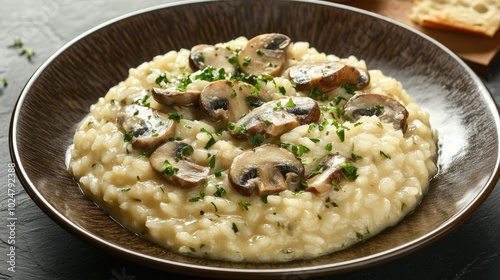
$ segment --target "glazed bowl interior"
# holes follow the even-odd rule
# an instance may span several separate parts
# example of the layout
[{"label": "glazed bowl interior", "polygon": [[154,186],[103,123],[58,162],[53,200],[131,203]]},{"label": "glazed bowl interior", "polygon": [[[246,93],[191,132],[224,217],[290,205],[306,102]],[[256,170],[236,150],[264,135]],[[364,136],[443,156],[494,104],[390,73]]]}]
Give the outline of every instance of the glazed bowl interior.
[{"label": "glazed bowl interior", "polygon": [[[435,42],[396,23],[372,14],[326,2],[257,0],[253,1],[192,1],[157,7],[128,15],[97,27],[72,41],[51,57],[33,76],[23,91],[12,118],[10,140],[11,155],[17,165],[20,179],[26,190],[41,209],[67,230],[94,245],[124,258],[160,269],[207,276],[251,278],[264,275],[271,277],[294,272],[306,273],[308,276],[349,271],[375,265],[409,253],[435,241],[463,222],[484,200],[491,191],[498,177],[499,124],[498,113],[489,93],[478,78],[455,56]],[[193,258],[176,254],[142,239],[123,228],[83,195],[67,170],[65,163],[66,148],[71,144],[76,125],[89,111],[89,106],[94,103],[114,85],[126,78],[129,69],[171,50],[190,47],[197,44],[224,42],[240,36],[250,37],[269,32],[285,33],[295,41],[307,41],[320,52],[331,53],[341,57],[352,55],[365,60],[369,69],[378,69],[400,81],[413,99],[430,112],[432,125],[439,135],[439,173],[431,180],[429,190],[419,207],[397,225],[368,240],[346,250],[310,260],[302,260],[283,263],[233,263]]]}]

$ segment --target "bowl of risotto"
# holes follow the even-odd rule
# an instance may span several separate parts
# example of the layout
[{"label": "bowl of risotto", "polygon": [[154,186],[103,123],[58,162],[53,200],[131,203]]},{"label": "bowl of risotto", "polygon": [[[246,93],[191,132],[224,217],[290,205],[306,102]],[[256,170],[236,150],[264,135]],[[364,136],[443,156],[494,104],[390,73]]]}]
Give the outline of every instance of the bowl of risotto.
[{"label": "bowl of risotto", "polygon": [[379,264],[423,248],[456,228],[484,201],[498,180],[498,112],[488,91],[472,71],[452,53],[433,40],[381,16],[331,3],[308,1],[257,1],[209,1],[176,3],[135,12],[96,27],[68,43],[44,63],[27,84],[15,108],[10,133],[11,155],[19,170],[20,181],[37,205],[60,225],[87,242],[123,258],[160,269],[196,275],[249,278],[342,273]]}]

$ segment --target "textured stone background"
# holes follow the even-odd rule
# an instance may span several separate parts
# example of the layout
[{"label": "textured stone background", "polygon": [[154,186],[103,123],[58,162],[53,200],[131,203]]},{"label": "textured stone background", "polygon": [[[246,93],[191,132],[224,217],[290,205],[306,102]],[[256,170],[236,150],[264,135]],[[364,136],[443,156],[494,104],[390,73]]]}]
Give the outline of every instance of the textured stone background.
[{"label": "textured stone background", "polygon": [[[56,0],[0,0],[0,78],[8,78],[9,86],[0,90],[0,180],[0,279],[142,279],[196,279],[155,270],[131,263],[107,254],[78,239],[58,226],[37,207],[18,183],[16,188],[17,194],[16,215],[18,219],[16,226],[16,273],[7,270],[8,248],[7,242],[9,231],[6,226],[7,210],[7,166],[11,161],[8,149],[8,130],[11,114],[16,101],[23,87],[34,72],[44,61],[59,48],[86,30],[115,17],[143,8],[173,1],[149,0],[138,1]],[[320,277],[314,279],[500,279],[500,188],[497,186],[485,203],[462,225],[441,240],[415,253],[380,266],[344,275],[332,277]],[[496,101],[500,104],[500,62],[497,58],[490,74],[482,78],[490,89]],[[27,47],[33,49],[36,54],[30,63],[26,58],[18,56],[15,50],[7,47],[16,38],[21,38]],[[307,275],[288,275],[282,279],[307,279]]]}]

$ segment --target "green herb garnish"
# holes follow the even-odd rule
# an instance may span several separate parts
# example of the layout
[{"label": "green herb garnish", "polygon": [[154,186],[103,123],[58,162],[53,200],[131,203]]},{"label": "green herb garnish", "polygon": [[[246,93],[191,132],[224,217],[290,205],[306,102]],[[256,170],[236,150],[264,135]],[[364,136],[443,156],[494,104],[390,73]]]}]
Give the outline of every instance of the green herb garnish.
[{"label": "green herb garnish", "polygon": [[216,189],[216,190],[213,195],[216,197],[222,197],[227,194],[227,191],[223,188],[218,185],[215,185]]},{"label": "green herb garnish", "polygon": [[251,204],[247,202],[243,199],[238,203],[243,209],[248,211],[249,210],[249,206],[251,206]]},{"label": "green herb garnish", "polygon": [[167,83],[169,83],[169,81],[166,75],[166,73],[164,73],[160,74],[155,80],[155,83],[160,86],[162,82]]},{"label": "green herb garnish", "polygon": [[340,167],[342,167],[342,172],[341,172],[344,178],[349,181],[354,181],[358,176],[357,171],[357,167],[356,167],[350,163],[345,162],[340,164]]},{"label": "green herb garnish", "polygon": [[381,150],[380,153],[380,155],[388,159],[391,159],[391,156],[385,152]]},{"label": "green herb garnish", "polygon": [[165,160],[163,164],[161,173],[167,176],[172,176],[179,171],[179,169],[175,167],[167,160]]},{"label": "green herb garnish", "polygon": [[252,144],[257,147],[258,146],[260,146],[264,141],[264,136],[260,134],[255,134],[257,135],[250,135],[249,139]]},{"label": "green herb garnish", "polygon": [[180,113],[172,112],[174,113],[168,113],[168,119],[174,120],[175,122],[179,123],[180,121],[181,118],[182,120],[182,115],[178,114]]}]

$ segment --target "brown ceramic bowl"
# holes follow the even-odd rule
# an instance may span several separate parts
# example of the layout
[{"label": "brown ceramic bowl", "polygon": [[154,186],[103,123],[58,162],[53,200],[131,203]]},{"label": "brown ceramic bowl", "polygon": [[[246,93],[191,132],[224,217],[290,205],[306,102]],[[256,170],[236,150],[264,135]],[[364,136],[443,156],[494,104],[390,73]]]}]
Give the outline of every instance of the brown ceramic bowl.
[{"label": "brown ceramic bowl", "polygon": [[[118,256],[156,268],[190,274],[227,278],[285,277],[284,275],[300,277],[345,272],[379,264],[412,252],[430,244],[456,228],[482,203],[493,188],[498,177],[499,151],[499,116],[491,96],[482,83],[467,66],[447,49],[425,36],[380,16],[326,2],[257,0],[253,1],[219,1],[187,2],[153,8],[122,17],[93,29],[72,41],[56,53],[35,73],[22,92],[12,118],[10,136],[11,155],[18,168],[18,174],[24,187],[38,206],[64,228],[86,241]],[[344,56],[353,55],[366,60],[368,67],[382,69],[384,73],[400,80],[411,96],[430,112],[432,125],[439,133],[439,172],[430,184],[430,189],[419,207],[396,226],[385,231],[379,235],[346,250],[311,260],[264,264],[234,263],[192,258],[175,254],[140,238],[124,229],[84,196],[65,168],[65,150],[72,141],[75,125],[89,112],[89,107],[112,86],[126,78],[129,69],[157,55],[202,43],[213,43],[227,41],[241,35],[250,37],[267,32],[287,33],[294,41],[308,41],[320,51]]]}]

